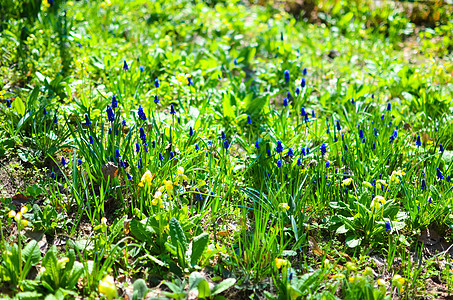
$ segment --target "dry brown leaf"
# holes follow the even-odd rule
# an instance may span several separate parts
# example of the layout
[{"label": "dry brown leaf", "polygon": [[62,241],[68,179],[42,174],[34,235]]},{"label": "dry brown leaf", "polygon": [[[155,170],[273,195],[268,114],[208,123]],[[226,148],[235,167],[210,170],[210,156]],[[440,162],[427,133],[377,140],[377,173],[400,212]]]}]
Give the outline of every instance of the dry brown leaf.
[{"label": "dry brown leaf", "polygon": [[117,176],[118,172],[118,168],[114,163],[110,162],[108,162],[101,167],[101,170],[103,174],[105,180],[108,180],[109,176],[112,179]]}]

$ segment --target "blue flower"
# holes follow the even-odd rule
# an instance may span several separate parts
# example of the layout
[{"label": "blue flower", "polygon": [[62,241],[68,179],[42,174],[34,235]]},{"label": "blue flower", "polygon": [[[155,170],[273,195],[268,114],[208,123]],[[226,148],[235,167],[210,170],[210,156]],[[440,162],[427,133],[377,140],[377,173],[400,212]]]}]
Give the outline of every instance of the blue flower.
[{"label": "blue flower", "polygon": [[154,102],[155,104],[159,103],[160,100],[159,99],[157,93],[154,97]]},{"label": "blue flower", "polygon": [[338,119],[336,125],[338,131],[341,131],[341,127],[340,122]]},{"label": "blue flower", "polygon": [[315,111],[313,108],[312,113],[312,117],[315,118],[316,114],[315,116]]},{"label": "blue flower", "polygon": [[372,147],[372,149],[376,149],[376,144],[377,143],[373,142]]},{"label": "blue flower", "polygon": [[304,122],[309,122],[309,118],[307,113],[304,118]]},{"label": "blue flower", "polygon": [[301,107],[301,116],[304,116],[304,118],[307,114],[305,110],[305,107]]},{"label": "blue flower", "polygon": [[145,67],[141,65],[139,68],[140,68],[140,72],[143,73],[145,69]]},{"label": "blue flower", "polygon": [[305,148],[306,147],[302,147],[300,155],[301,154],[303,156],[305,156],[306,155]]},{"label": "blue flower", "polygon": [[281,153],[283,150],[282,142],[279,140],[277,142],[276,151],[277,153]]},{"label": "blue flower", "polygon": [[136,146],[136,151],[137,153],[140,152],[140,146],[138,142],[134,145]]},{"label": "blue flower", "polygon": [[56,176],[54,172],[51,172],[50,177],[51,179],[55,180]]},{"label": "blue flower", "polygon": [[59,121],[58,120],[56,112],[53,119],[53,123],[55,124]]},{"label": "blue flower", "polygon": [[382,121],[383,120],[384,120],[385,115],[383,113],[381,116]]},{"label": "blue flower", "polygon": [[235,58],[233,59],[234,65],[238,65],[237,58]]},{"label": "blue flower", "polygon": [[207,142],[209,146],[212,146],[212,143],[209,139],[208,142]]},{"label": "blue flower", "polygon": [[123,69],[124,71],[128,71],[129,69],[129,67],[126,61],[127,60],[124,60]]},{"label": "blue flower", "polygon": [[190,76],[187,77],[188,82],[188,86],[192,86],[193,84],[192,80]]},{"label": "blue flower", "polygon": [[444,177],[439,167],[437,169],[437,178],[440,180],[442,180]]},{"label": "blue flower", "polygon": [[138,168],[141,169],[143,168],[143,164],[142,159],[143,158],[139,157],[139,161]]},{"label": "blue flower", "polygon": [[152,147],[154,150],[155,146],[155,140],[153,140],[152,143]]},{"label": "blue flower", "polygon": [[290,78],[290,74],[289,70],[286,69],[284,72],[284,78],[286,83],[289,83]]},{"label": "blue flower", "polygon": [[289,90],[287,93],[287,97],[286,97],[289,101],[292,97],[292,96]]},{"label": "blue flower", "polygon": [[362,139],[364,138],[364,134],[362,129],[360,129],[359,132],[359,138]]},{"label": "blue flower", "polygon": [[139,131],[140,133],[140,138],[144,144],[145,142],[146,144],[146,135],[144,131],[143,127],[140,127]]},{"label": "blue flower", "polygon": [[127,171],[126,174],[129,181],[130,179],[131,181],[132,177]]},{"label": "blue flower", "polygon": [[284,39],[283,32],[280,32],[280,38],[282,42]]},{"label": "blue flower", "polygon": [[120,160],[120,168],[125,168],[126,166],[123,160],[121,158]]},{"label": "blue flower", "polygon": [[322,143],[320,147],[321,154],[324,155],[326,154],[327,150],[327,145],[324,143]]},{"label": "blue flower", "polygon": [[193,136],[193,129],[191,126],[189,129],[189,136]]},{"label": "blue flower", "polygon": [[283,100],[283,106],[286,107],[288,106],[288,99],[285,97]]},{"label": "blue flower", "polygon": [[163,157],[161,153],[159,151],[158,155],[159,153],[159,161],[163,161],[164,158]]},{"label": "blue flower", "polygon": [[89,137],[89,141],[91,145],[92,144],[94,143],[94,140],[91,134]]},{"label": "blue flower", "polygon": [[307,147],[306,150],[306,151],[307,156],[310,152],[309,147]]},{"label": "blue flower", "polygon": [[107,105],[107,109],[106,110],[108,118],[109,123],[110,122],[113,122],[115,119],[115,115],[111,106],[109,105]]},{"label": "blue flower", "polygon": [[174,114],[172,115],[176,114],[176,112],[174,108],[173,104],[171,104],[171,109],[170,114]]},{"label": "blue flower", "polygon": [[197,152],[199,150],[199,146],[197,142],[194,147]]},{"label": "blue flower", "polygon": [[47,115],[47,111],[45,107],[43,109],[43,115]]},{"label": "blue flower", "polygon": [[416,140],[416,144],[419,148],[421,146],[421,142],[420,135],[418,135]]},{"label": "blue flower", "polygon": [[8,98],[6,102],[7,108],[11,108],[11,102]]},{"label": "blue flower", "polygon": [[78,165],[82,165],[83,162],[81,158],[79,158],[78,161]]},{"label": "blue flower", "polygon": [[277,167],[281,167],[281,160],[279,160],[281,159],[277,160]]},{"label": "blue flower", "polygon": [[302,78],[301,81],[301,88],[304,88],[306,86],[306,82],[305,78]]},{"label": "blue flower", "polygon": [[390,101],[387,105],[387,106],[386,110],[389,111],[391,111],[391,104]]},{"label": "blue flower", "polygon": [[307,68],[305,67],[302,72],[302,75],[305,76],[307,75]]},{"label": "blue flower", "polygon": [[88,115],[86,113],[85,116],[85,125],[88,126],[92,125],[92,123]]},{"label": "blue flower", "polygon": [[347,151],[348,151],[348,149],[347,144],[344,144],[344,150]]},{"label": "blue flower", "polygon": [[247,115],[247,124],[252,124],[252,120],[250,115]]},{"label": "blue flower", "polygon": [[442,144],[440,144],[439,148],[439,152],[442,152],[440,153],[444,152],[444,148]]},{"label": "blue flower", "polygon": [[295,91],[296,96],[298,96],[300,93],[300,89],[298,86]]},{"label": "blue flower", "polygon": [[123,126],[127,126],[126,120],[124,119],[123,118],[122,124]]},{"label": "blue flower", "polygon": [[391,225],[390,221],[386,220],[385,223],[385,229],[387,232],[391,231],[392,227],[391,229]]},{"label": "blue flower", "polygon": [[288,149],[287,155],[291,157],[294,155],[293,152],[293,150],[290,146]]},{"label": "blue flower", "polygon": [[114,93],[112,96],[112,102],[111,100],[112,106],[112,108],[116,108],[118,105],[117,99]]},{"label": "blue flower", "polygon": [[298,166],[301,166],[301,158],[298,158],[297,163]]},{"label": "blue flower", "polygon": [[159,80],[160,79],[156,78],[154,84],[156,88],[159,88],[160,85]]},{"label": "blue flower", "polygon": [[228,140],[225,139],[224,142],[224,147],[227,151],[230,146]]},{"label": "blue flower", "polygon": [[392,143],[395,139],[394,135],[392,134],[389,139],[389,143]]},{"label": "blue flower", "polygon": [[446,181],[449,182],[451,181],[451,176],[450,175],[448,176],[447,177]]},{"label": "blue flower", "polygon": [[255,143],[255,148],[258,149],[259,149],[259,143],[258,139]]},{"label": "blue flower", "polygon": [[267,149],[267,156],[270,157],[271,156],[271,152],[270,149]]},{"label": "blue flower", "polygon": [[146,121],[147,119],[146,115],[143,109],[139,103],[138,112],[139,120],[141,120]]},{"label": "blue flower", "polygon": [[224,131],[221,131],[221,137],[224,141],[226,139],[226,135],[225,135]]},{"label": "blue flower", "polygon": [[329,161],[326,161],[326,168],[329,168],[330,166],[331,165]]},{"label": "blue flower", "polygon": [[426,183],[424,178],[422,178],[421,183],[421,190],[426,191],[427,189]]},{"label": "blue flower", "polygon": [[117,158],[120,158],[121,156],[119,150],[120,149],[115,149],[115,153]]},{"label": "blue flower", "polygon": [[144,145],[144,151],[145,153],[149,153],[149,151],[147,147],[147,143],[144,143],[143,147]]},{"label": "blue flower", "polygon": [[173,151],[170,151],[170,159],[171,161],[174,157],[174,155]]},{"label": "blue flower", "polygon": [[355,105],[355,101],[354,98],[351,98],[351,104],[354,105]]},{"label": "blue flower", "polygon": [[[366,141],[364,137],[362,140],[363,145],[364,144],[366,144]],[[360,150],[359,149],[359,151],[360,151]]]},{"label": "blue flower", "polygon": [[64,157],[65,156],[62,156],[60,164],[63,166],[65,166],[67,163]]},{"label": "blue flower", "polygon": [[374,136],[377,137],[378,137],[378,130],[375,126],[374,128]]}]

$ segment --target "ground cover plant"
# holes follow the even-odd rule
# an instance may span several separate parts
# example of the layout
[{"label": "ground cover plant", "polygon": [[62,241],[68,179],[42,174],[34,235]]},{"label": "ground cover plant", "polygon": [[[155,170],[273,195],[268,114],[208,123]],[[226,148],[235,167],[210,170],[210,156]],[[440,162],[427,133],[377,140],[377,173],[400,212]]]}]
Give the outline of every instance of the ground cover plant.
[{"label": "ground cover plant", "polygon": [[106,0],[101,1],[3,0],[0,33],[2,79],[0,83],[0,294],[2,298],[33,299],[113,298],[220,299],[389,299],[448,298],[452,290],[453,169],[452,164],[453,25],[451,5],[439,1],[431,4],[326,0],[297,2],[185,1]]}]

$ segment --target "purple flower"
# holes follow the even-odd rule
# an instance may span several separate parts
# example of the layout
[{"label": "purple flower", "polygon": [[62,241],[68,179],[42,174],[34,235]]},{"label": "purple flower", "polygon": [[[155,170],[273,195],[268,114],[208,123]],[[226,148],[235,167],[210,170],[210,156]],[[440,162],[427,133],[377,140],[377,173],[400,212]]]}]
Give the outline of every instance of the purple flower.
[{"label": "purple flower", "polygon": [[112,96],[112,100],[111,105],[112,103],[112,108],[116,108],[118,105],[117,99],[114,93]]},{"label": "purple flower", "polygon": [[67,163],[64,157],[65,156],[62,156],[60,164],[63,166],[65,166]]},{"label": "purple flower", "polygon": [[258,139],[255,143],[255,148],[258,149],[259,149],[259,143]]},{"label": "purple flower", "polygon": [[283,150],[282,142],[279,140],[278,139],[276,149],[277,153],[281,153]]},{"label": "purple flower", "polygon": [[159,103],[160,100],[159,99],[157,93],[154,98],[154,102],[155,104]]},{"label": "purple flower", "polygon": [[277,160],[277,167],[281,167],[281,160],[279,160],[281,159]]},{"label": "purple flower", "polygon": [[51,179],[55,180],[56,176],[54,172],[51,172],[50,177]]},{"label": "purple flower", "polygon": [[124,60],[123,69],[124,71],[128,71],[129,69],[129,67],[126,61],[127,60]]},{"label": "purple flower", "polygon": [[142,109],[141,105],[139,105],[138,110],[138,115],[140,120],[146,121],[147,119],[146,114],[144,112],[143,107]]},{"label": "purple flower", "polygon": [[444,177],[440,169],[441,168],[437,168],[437,178],[440,180],[442,180]]},{"label": "purple flower", "polygon": [[305,78],[302,78],[301,81],[301,88],[304,88],[306,86],[306,82]]},{"label": "purple flower", "polygon": [[158,77],[157,79],[156,77],[155,82],[154,84],[156,88],[159,88],[160,85]]},{"label": "purple flower", "polygon": [[252,124],[252,120],[250,115],[247,115],[247,124]]},{"label": "purple flower", "polygon": [[385,229],[387,232],[391,231],[392,227],[391,229],[391,225],[390,221],[386,220],[385,223]]},{"label": "purple flower", "polygon": [[320,149],[322,155],[325,155],[327,151],[327,147],[325,143],[322,143]]},{"label": "purple flower", "polygon": [[115,119],[115,115],[111,106],[109,105],[107,105],[107,109],[106,110],[108,118],[109,123],[110,122],[113,122]]},{"label": "purple flower", "polygon": [[418,135],[416,140],[416,144],[419,148],[421,146],[421,142],[420,135]]},{"label": "purple flower", "polygon": [[174,108],[173,104],[171,104],[171,109],[170,114],[174,114],[172,115],[176,114],[176,112]]},{"label": "purple flower", "polygon": [[284,78],[286,83],[289,83],[290,78],[290,74],[289,70],[285,70],[284,73]]}]

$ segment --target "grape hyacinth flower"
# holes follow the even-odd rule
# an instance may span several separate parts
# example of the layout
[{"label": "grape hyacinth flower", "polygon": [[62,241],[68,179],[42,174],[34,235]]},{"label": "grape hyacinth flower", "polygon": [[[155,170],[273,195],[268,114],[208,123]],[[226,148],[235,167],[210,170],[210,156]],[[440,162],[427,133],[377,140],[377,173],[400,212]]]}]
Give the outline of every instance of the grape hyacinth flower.
[{"label": "grape hyacinth flower", "polygon": [[58,120],[56,112],[53,119],[53,123],[56,124],[57,124]]},{"label": "grape hyacinth flower", "polygon": [[286,97],[289,101],[292,97],[292,96],[289,90],[287,93],[287,97]]},{"label": "grape hyacinth flower", "polygon": [[341,127],[340,122],[341,121],[337,120],[336,125],[338,131],[341,131]]},{"label": "grape hyacinth flower", "polygon": [[238,65],[237,58],[235,58],[233,59],[234,65]]},{"label": "grape hyacinth flower", "polygon": [[6,102],[7,108],[11,108],[11,102],[8,98]]},{"label": "grape hyacinth flower", "polygon": [[123,65],[123,70],[126,71],[130,70],[129,69],[129,67],[125,59]]},{"label": "grape hyacinth flower", "polygon": [[259,143],[258,139],[255,143],[255,148],[258,149],[259,149]]},{"label": "grape hyacinth flower", "polygon": [[199,146],[197,142],[194,147],[197,152],[199,150]]},{"label": "grape hyacinth flower", "polygon": [[377,143],[373,142],[372,147],[373,150],[376,149],[376,144]]},{"label": "grape hyacinth flower", "polygon": [[277,142],[276,151],[277,153],[281,153],[283,150],[282,142],[279,140]]},{"label": "grape hyacinth flower", "polygon": [[154,84],[155,87],[158,88],[160,87],[159,79],[157,78],[156,77]]},{"label": "grape hyacinth flower", "polygon": [[305,110],[305,107],[301,107],[301,116],[305,117],[307,114]]},{"label": "grape hyacinth flower", "polygon": [[138,168],[141,169],[143,168],[143,164],[142,159],[143,158],[139,157],[139,161]]},{"label": "grape hyacinth flower", "polygon": [[277,160],[277,167],[279,167],[280,169],[281,165],[281,160],[279,160],[281,159]]},{"label": "grape hyacinth flower", "polygon": [[86,113],[85,116],[85,125],[88,126],[92,125],[92,123],[88,115]]},{"label": "grape hyacinth flower", "polygon": [[82,159],[80,157],[78,160],[78,165],[82,165],[83,163]]},{"label": "grape hyacinth flower", "polygon": [[139,120],[141,120],[146,121],[147,119],[146,115],[142,107],[141,106],[140,104],[138,108],[138,112]]},{"label": "grape hyacinth flower", "polygon": [[170,114],[174,114],[172,115],[176,114],[176,112],[174,108],[173,104],[171,104],[171,109]]},{"label": "grape hyacinth flower", "polygon": [[140,68],[140,72],[143,73],[145,69],[145,67],[141,65],[139,68]]},{"label": "grape hyacinth flower", "polygon": [[390,221],[386,220],[388,221],[385,221],[385,229],[387,232],[391,231],[391,225]]},{"label": "grape hyacinth flower", "polygon": [[140,151],[140,146],[138,142],[135,144],[136,148],[136,153],[139,153]]},{"label": "grape hyacinth flower", "polygon": [[163,157],[161,153],[159,151],[158,155],[159,153],[159,159],[158,157],[159,161],[163,161],[164,158]]},{"label": "grape hyacinth flower", "polygon": [[190,76],[187,77],[188,82],[188,86],[193,86],[193,84],[192,80]]},{"label": "grape hyacinth flower", "polygon": [[302,75],[305,76],[307,75],[307,68],[305,67],[302,72]]},{"label": "grape hyacinth flower", "polygon": [[298,96],[300,93],[300,89],[298,86],[295,91],[296,96]]},{"label": "grape hyacinth flower", "polygon": [[426,183],[424,178],[422,178],[421,183],[421,189],[422,191],[426,191],[427,189]]},{"label": "grape hyacinth flower", "polygon": [[329,168],[330,166],[331,165],[329,161],[326,161],[326,168]]},{"label": "grape hyacinth flower", "polygon": [[174,157],[174,155],[173,151],[170,151],[170,159],[171,161]]},{"label": "grape hyacinth flower", "polygon": [[289,70],[286,69],[284,72],[284,78],[286,83],[289,83],[290,78],[290,74]]},{"label": "grape hyacinth flower", "polygon": [[286,107],[288,106],[288,99],[285,97],[283,100],[283,106]]},{"label": "grape hyacinth flower", "polygon": [[131,181],[132,177],[127,171],[126,174],[129,181],[130,179]]},{"label": "grape hyacinth flower", "polygon": [[115,149],[115,153],[117,158],[120,158],[121,156],[119,150],[120,149]]},{"label": "grape hyacinth flower", "polygon": [[160,100],[159,99],[157,93],[154,97],[154,102],[155,104],[159,103]]},{"label": "grape hyacinth flower", "polygon": [[110,122],[113,122],[115,120],[115,116],[112,108],[110,105],[107,105],[107,109],[106,110],[108,118],[109,123]]},{"label": "grape hyacinth flower", "polygon": [[112,102],[111,100],[112,107],[113,109],[117,107],[118,106],[118,102],[116,97],[114,93],[112,96]]},{"label": "grape hyacinth flower", "polygon": [[189,136],[193,136],[193,129],[191,126],[189,129]]},{"label": "grape hyacinth flower", "polygon": [[389,111],[391,111],[391,104],[390,101],[387,105],[387,106],[386,110]]},{"label": "grape hyacinth flower", "polygon": [[224,142],[224,147],[227,151],[230,146],[228,140],[225,139]]},{"label": "grape hyacinth flower", "polygon": [[421,146],[421,142],[420,135],[418,135],[416,140],[416,144],[419,148]]},{"label": "grape hyacinth flower", "polygon": [[94,140],[91,134],[89,137],[89,141],[91,145],[92,144],[94,143]]},{"label": "grape hyacinth flower", "polygon": [[146,143],[146,135],[144,131],[143,127],[140,127],[139,131],[140,133],[140,138],[142,141],[142,143]]},{"label": "grape hyacinth flower", "polygon": [[325,143],[322,143],[320,147],[321,154],[324,155],[325,155],[327,151],[327,147]]},{"label": "grape hyacinth flower", "polygon": [[271,152],[270,149],[267,149],[267,156],[270,157],[271,156]]},{"label": "grape hyacinth flower", "polygon": [[298,166],[301,166],[301,158],[298,158],[297,163]]},{"label": "grape hyacinth flower", "polygon": [[60,164],[61,165],[64,167],[67,163],[64,157],[65,156],[62,156]]},{"label": "grape hyacinth flower", "polygon": [[301,154],[303,156],[305,156],[306,155],[305,148],[306,147],[302,147],[300,155]]},{"label": "grape hyacinth flower", "polygon": [[306,86],[306,82],[305,78],[302,78],[301,81],[301,85],[300,83],[302,89],[303,88]]},{"label": "grape hyacinth flower", "polygon": [[440,144],[439,147],[439,152],[442,152],[440,153],[444,152],[444,148],[442,144]]},{"label": "grape hyacinth flower", "polygon": [[247,115],[247,124],[252,124],[252,120],[250,115]]},{"label": "grape hyacinth flower", "polygon": [[444,177],[439,167],[437,167],[437,178],[440,180],[444,179]]},{"label": "grape hyacinth flower", "polygon": [[364,139],[364,136],[363,129],[360,129],[359,132],[359,137],[360,139]]},{"label": "grape hyacinth flower", "polygon": [[50,177],[51,179],[55,180],[56,176],[54,172],[51,172]]},{"label": "grape hyacinth flower", "polygon": [[291,157],[294,155],[293,150],[290,146],[288,149],[287,155]]}]

